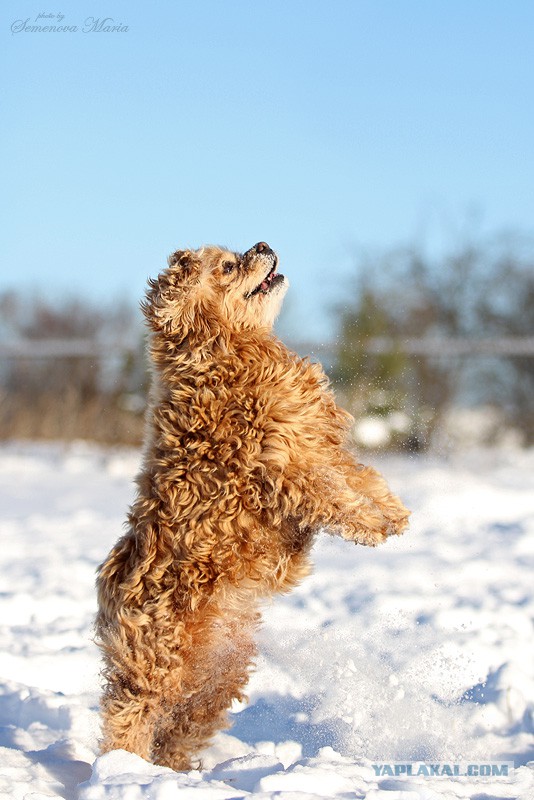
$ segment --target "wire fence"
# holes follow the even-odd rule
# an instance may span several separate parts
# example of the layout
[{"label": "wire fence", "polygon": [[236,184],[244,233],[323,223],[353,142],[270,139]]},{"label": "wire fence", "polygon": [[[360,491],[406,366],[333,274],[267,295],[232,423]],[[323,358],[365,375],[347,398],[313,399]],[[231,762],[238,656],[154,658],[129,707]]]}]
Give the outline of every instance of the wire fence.
[{"label": "wire fence", "polygon": [[[87,438],[108,443],[139,444],[142,439],[149,378],[142,339],[108,338],[105,343],[97,337],[15,338],[0,342],[0,438]],[[383,336],[367,338],[358,348],[368,360],[387,354],[401,354],[410,380],[409,390],[401,401],[381,389],[371,382],[336,383],[335,368],[343,343],[330,342],[292,341],[290,346],[300,354],[321,362],[334,381],[342,402],[357,418],[399,410],[411,420],[403,426],[399,440],[414,440],[416,429],[418,441],[430,441],[451,408],[492,406],[499,409],[498,426],[520,429],[524,443],[534,442],[534,399],[531,388],[534,365],[534,336],[481,338],[452,337],[393,338]],[[520,373],[514,373],[514,362],[522,364]]]},{"label": "wire fence", "polygon": [[[367,339],[363,345],[364,351],[374,354],[397,352],[428,357],[487,356],[511,356],[534,357],[534,336],[528,337],[475,338],[416,338],[396,339],[385,337],[375,337]],[[101,344],[91,339],[35,339],[33,340],[18,340],[0,343],[0,358],[33,360],[71,358],[107,359],[112,357],[132,355],[138,351],[138,347],[128,343],[120,342]],[[335,343],[295,342],[291,345],[298,353],[310,353],[331,358],[339,348]]]}]

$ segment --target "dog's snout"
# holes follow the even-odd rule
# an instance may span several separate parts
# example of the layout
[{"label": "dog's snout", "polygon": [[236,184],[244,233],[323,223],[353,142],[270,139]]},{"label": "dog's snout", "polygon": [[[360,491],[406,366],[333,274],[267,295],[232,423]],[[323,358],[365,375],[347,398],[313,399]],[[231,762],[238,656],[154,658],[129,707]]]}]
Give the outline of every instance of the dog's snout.
[{"label": "dog's snout", "polygon": [[265,242],[261,241],[252,246],[243,256],[243,264],[246,269],[251,267],[257,256],[268,257],[275,263],[277,259],[276,255],[270,246]]}]

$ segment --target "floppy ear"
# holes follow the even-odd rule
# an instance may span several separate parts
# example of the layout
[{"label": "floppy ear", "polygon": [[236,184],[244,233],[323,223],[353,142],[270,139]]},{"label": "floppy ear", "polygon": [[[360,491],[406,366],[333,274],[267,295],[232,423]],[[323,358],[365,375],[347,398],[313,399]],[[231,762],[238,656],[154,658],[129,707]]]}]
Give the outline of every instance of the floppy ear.
[{"label": "floppy ear", "polygon": [[140,304],[151,330],[175,341],[181,342],[187,338],[191,346],[204,343],[212,336],[217,316],[215,307],[211,301],[207,291],[201,284],[202,261],[195,251],[185,251],[174,252],[168,259],[169,267],[160,274],[157,279],[149,279],[145,301]]},{"label": "floppy ear", "polygon": [[195,262],[195,254],[188,250],[177,250],[169,256],[167,260],[169,268],[175,268],[178,273],[181,270],[184,279],[191,273],[193,263]]},{"label": "floppy ear", "polygon": [[167,336],[178,336],[184,339],[188,334],[191,323],[191,317],[199,284],[200,264],[194,253],[190,251],[175,251],[168,259],[169,267],[160,274],[157,279],[149,279],[145,300],[140,305],[149,325],[156,332],[160,332]]}]

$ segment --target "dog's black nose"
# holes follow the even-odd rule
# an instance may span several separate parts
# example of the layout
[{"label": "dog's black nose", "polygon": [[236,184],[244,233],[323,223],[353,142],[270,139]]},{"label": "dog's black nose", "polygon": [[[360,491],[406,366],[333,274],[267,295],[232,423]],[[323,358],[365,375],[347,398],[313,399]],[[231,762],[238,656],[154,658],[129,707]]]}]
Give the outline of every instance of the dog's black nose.
[{"label": "dog's black nose", "polygon": [[267,243],[263,242],[259,242],[251,249],[255,250],[258,253],[267,254],[272,252],[272,250]]}]

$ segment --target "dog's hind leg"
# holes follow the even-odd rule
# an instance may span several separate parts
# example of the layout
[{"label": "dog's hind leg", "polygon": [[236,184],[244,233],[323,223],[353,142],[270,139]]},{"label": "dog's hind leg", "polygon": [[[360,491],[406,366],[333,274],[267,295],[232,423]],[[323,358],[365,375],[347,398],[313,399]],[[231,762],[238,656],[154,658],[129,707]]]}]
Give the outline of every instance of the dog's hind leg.
[{"label": "dog's hind leg", "polygon": [[206,691],[177,703],[168,712],[167,716],[156,731],[151,759],[156,764],[169,767],[177,771],[187,770],[201,767],[200,760],[195,758],[209,743],[213,735],[219,731],[229,727],[227,713],[233,697],[229,698]]},{"label": "dog's hind leg", "polygon": [[210,618],[197,628],[190,649],[184,653],[184,682],[167,708],[167,712],[156,731],[152,756],[155,763],[177,770],[186,770],[198,765],[193,758],[209,744],[213,735],[218,731],[229,727],[228,711],[233,701],[245,699],[244,690],[249,678],[249,669],[256,650],[252,636],[257,622],[257,614],[236,614],[229,620],[229,610],[225,609],[227,616],[210,614]]},{"label": "dog's hind leg", "polygon": [[138,694],[119,677],[115,682],[111,680],[108,684],[101,701],[102,729],[101,752],[105,752],[115,749],[124,749],[150,761],[156,721],[161,712],[161,698],[156,694]]},{"label": "dog's hind leg", "polygon": [[106,752],[115,749],[123,749],[136,754],[147,760],[151,759],[155,729],[162,715],[167,693],[167,684],[179,686],[183,669],[182,660],[177,646],[169,647],[168,636],[163,628],[155,624],[143,628],[136,640],[125,626],[117,631],[101,626],[99,639],[104,650],[105,667],[103,671],[106,681],[101,701],[102,732],[101,751]]}]

